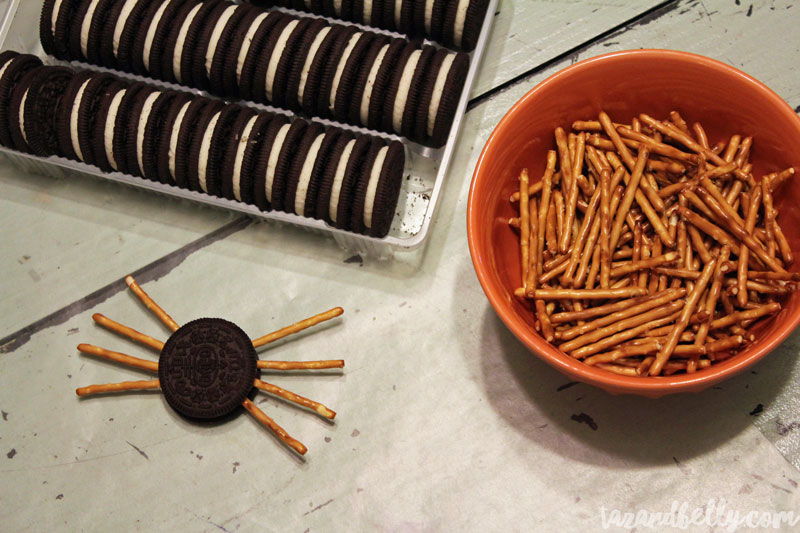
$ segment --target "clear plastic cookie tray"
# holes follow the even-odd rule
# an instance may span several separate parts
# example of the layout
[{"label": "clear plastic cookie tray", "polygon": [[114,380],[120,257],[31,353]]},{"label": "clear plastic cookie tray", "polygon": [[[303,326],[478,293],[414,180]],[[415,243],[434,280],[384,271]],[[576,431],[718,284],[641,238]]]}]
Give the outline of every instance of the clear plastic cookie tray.
[{"label": "clear plastic cookie tray", "polygon": [[[57,177],[61,177],[74,173],[96,176],[177,197],[246,214],[255,218],[291,224],[332,237],[342,249],[370,257],[381,258],[391,257],[395,252],[413,251],[425,242],[448,173],[469,97],[488,39],[498,0],[490,0],[481,33],[476,48],[471,54],[470,68],[462,91],[453,125],[445,147],[433,149],[386,134],[324,120],[314,119],[324,124],[332,124],[355,131],[401,140],[406,148],[406,165],[396,213],[389,234],[380,239],[336,229],[322,221],[277,211],[264,212],[253,206],[119,173],[106,173],[95,167],[56,156],[44,158],[21,153],[0,146],[0,152],[22,170]],[[42,2],[35,0],[8,0],[0,29],[0,51],[9,49],[40,56],[47,65],[60,62],[45,54],[38,39],[38,28]],[[144,79],[149,83],[201,94],[201,91],[170,85],[156,80]],[[241,102],[245,105],[282,113],[286,111],[248,102]],[[74,67],[83,69],[106,70],[95,66],[75,62]],[[374,28],[369,30],[397,36],[397,34]],[[136,76],[115,72],[122,77],[142,79]],[[306,13],[296,13],[305,16],[311,16]]]}]

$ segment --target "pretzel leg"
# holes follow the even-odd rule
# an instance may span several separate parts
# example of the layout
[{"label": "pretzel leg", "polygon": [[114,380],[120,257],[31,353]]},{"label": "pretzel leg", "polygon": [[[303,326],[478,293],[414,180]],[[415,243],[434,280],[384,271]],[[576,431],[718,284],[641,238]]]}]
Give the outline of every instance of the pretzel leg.
[{"label": "pretzel leg", "polygon": [[303,330],[320,323],[342,315],[344,310],[340,307],[336,307],[329,310],[273,332],[253,340],[253,346],[257,348]]},{"label": "pretzel leg", "polygon": [[153,348],[159,351],[163,349],[165,343],[110,319],[99,313],[95,313],[92,317],[98,324],[114,332],[125,336],[140,343]]},{"label": "pretzel leg", "polygon": [[282,370],[314,370],[338,368],[343,368],[345,364],[344,360],[331,360],[309,361],[290,362],[286,361],[279,361],[259,360],[256,365],[259,369]]},{"label": "pretzel leg", "polygon": [[270,430],[283,442],[302,456],[307,452],[307,448],[300,442],[293,438],[271,418],[267,415],[249,399],[245,399],[242,404],[245,408],[253,417]]},{"label": "pretzel leg", "polygon": [[336,413],[322,404],[293,393],[280,387],[274,385],[263,381],[259,379],[255,379],[254,385],[261,390],[285,399],[294,403],[313,410],[324,417],[332,420],[336,417]]},{"label": "pretzel leg", "polygon": [[158,363],[154,361],[150,361],[138,358],[121,353],[112,351],[99,347],[87,344],[79,344],[77,348],[81,352],[97,356],[105,359],[110,360],[130,366],[154,372],[158,372]]},{"label": "pretzel leg", "polygon": [[76,389],[76,395],[81,396],[112,392],[117,392],[133,390],[138,390],[157,389],[161,387],[158,379],[153,380],[135,381],[86,386]]},{"label": "pretzel leg", "polygon": [[180,327],[161,307],[157,305],[142,288],[138,284],[132,276],[128,275],[125,279],[126,283],[130,289],[142,302],[148,309],[152,312],[168,327],[174,332]]}]

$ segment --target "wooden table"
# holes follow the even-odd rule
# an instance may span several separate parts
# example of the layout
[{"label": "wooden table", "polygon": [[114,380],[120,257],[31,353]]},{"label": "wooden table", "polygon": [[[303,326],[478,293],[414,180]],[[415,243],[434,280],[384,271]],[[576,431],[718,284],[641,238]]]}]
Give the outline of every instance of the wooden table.
[{"label": "wooden table", "polygon": [[[618,512],[670,512],[674,502],[691,510],[713,506],[740,513],[800,511],[799,332],[750,372],[700,394],[652,400],[614,396],[568,380],[532,356],[499,321],[479,287],[470,262],[464,221],[470,176],[486,138],[506,110],[536,83],[571,63],[606,52],[641,47],[679,49],[707,55],[749,72],[800,110],[800,41],[796,37],[800,4],[727,0],[634,1],[502,0],[428,244],[421,252],[382,262],[350,255],[326,238],[286,226],[256,223],[237,215],[89,178],[56,179],[22,172],[0,161],[1,302],[0,335],[0,530],[412,531],[511,530],[589,531],[602,528]],[[156,355],[93,324],[91,314],[96,311],[164,340],[168,333],[125,288],[122,277],[133,270],[146,290],[180,323],[205,315],[232,319],[254,337],[339,304],[345,317],[263,351],[262,358],[295,360],[343,357],[348,365],[342,373],[271,375],[266,379],[330,406],[339,413],[334,424],[260,393],[258,405],[311,450],[302,461],[247,415],[205,428],[177,418],[159,393],[133,393],[78,400],[73,389],[82,385],[144,378],[142,373],[77,353],[75,346],[83,341],[150,359]],[[708,523],[688,528],[708,531]]]}]

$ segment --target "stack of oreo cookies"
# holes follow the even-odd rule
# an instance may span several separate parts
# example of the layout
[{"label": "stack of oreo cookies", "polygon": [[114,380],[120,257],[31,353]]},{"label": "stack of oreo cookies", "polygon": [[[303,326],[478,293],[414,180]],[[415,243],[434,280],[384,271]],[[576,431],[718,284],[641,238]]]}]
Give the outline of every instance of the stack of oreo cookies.
[{"label": "stack of oreo cookies", "polygon": [[394,216],[406,158],[402,144],[298,119],[291,121],[284,115],[264,112],[187,93],[127,81],[110,74],[43,65],[37,57],[8,51],[0,54],[0,144],[40,156],[57,155],[99,167],[106,172],[116,171],[258,206],[262,210],[274,209],[323,220],[337,228],[379,237],[387,235]]},{"label": "stack of oreo cookies", "polygon": [[[380,34],[311,17],[298,17],[282,12],[218,0],[45,0],[40,25],[41,40],[45,51],[61,59],[83,61],[204,90],[216,95],[265,103],[303,114],[402,135],[413,141],[433,147],[444,146],[451,128],[470,62],[467,55]],[[463,22],[461,1],[455,18]]]},{"label": "stack of oreo cookies", "polygon": [[445,46],[469,52],[475,48],[480,34],[488,5],[488,0],[249,0],[254,4],[264,6],[280,6],[393,31],[416,37],[426,38],[440,43]]}]

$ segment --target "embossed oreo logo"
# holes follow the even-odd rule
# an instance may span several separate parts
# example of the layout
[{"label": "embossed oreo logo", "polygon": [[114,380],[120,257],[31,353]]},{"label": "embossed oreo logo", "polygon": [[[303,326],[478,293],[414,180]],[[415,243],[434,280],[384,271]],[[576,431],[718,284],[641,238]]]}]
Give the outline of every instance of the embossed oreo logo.
[{"label": "embossed oreo logo", "polygon": [[192,418],[209,419],[224,416],[240,405],[252,388],[257,374],[257,355],[248,336],[236,325],[223,319],[205,318],[193,321],[183,326],[170,337],[161,353],[159,363],[159,377],[161,386],[169,405],[179,413]]}]

